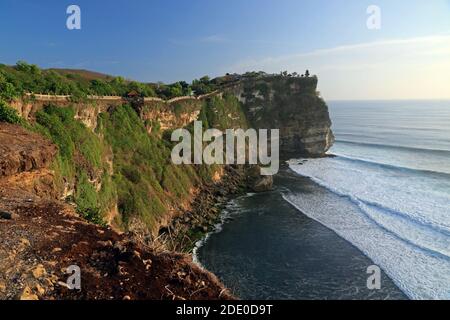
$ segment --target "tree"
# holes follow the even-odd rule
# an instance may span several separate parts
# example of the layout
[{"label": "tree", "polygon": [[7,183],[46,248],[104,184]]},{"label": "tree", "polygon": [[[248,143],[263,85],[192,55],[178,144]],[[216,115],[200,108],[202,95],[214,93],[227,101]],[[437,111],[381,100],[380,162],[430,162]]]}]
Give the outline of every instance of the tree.
[{"label": "tree", "polygon": [[210,79],[209,76],[205,76],[201,78],[200,77],[200,82],[207,85],[208,84],[210,83]]},{"label": "tree", "polygon": [[16,97],[19,94],[13,84],[7,81],[5,76],[1,73],[0,74],[0,99],[4,98],[2,99],[9,101]]},{"label": "tree", "polygon": [[110,84],[107,82],[99,79],[95,79],[91,81],[91,89],[93,94],[101,96],[108,96],[113,95],[114,91]]},{"label": "tree", "polygon": [[36,75],[40,74],[40,69],[35,65],[28,64],[27,62],[23,61],[18,61],[16,64],[16,69],[23,72],[30,73],[34,75]]},{"label": "tree", "polygon": [[197,95],[205,94],[209,93],[214,90],[214,85],[210,82],[209,77],[205,76],[198,80],[197,79],[193,80],[191,88],[194,90]]},{"label": "tree", "polygon": [[173,84],[172,84],[169,91],[170,93],[170,97],[172,98],[180,96],[184,95],[183,94],[183,90],[182,85],[178,82]]}]

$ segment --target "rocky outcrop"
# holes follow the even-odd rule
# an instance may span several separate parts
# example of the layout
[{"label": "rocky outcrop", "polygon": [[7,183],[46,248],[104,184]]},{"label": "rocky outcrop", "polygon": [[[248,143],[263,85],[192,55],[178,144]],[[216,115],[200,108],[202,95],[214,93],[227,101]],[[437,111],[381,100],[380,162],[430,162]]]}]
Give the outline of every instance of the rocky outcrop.
[{"label": "rocky outcrop", "polygon": [[[183,127],[197,119],[205,99],[210,97],[206,95],[197,98],[185,97],[180,97],[183,99],[162,100],[158,98],[146,98],[138,112],[146,127],[150,133]],[[116,96],[115,99],[108,99],[102,98],[76,102],[71,100],[65,96],[59,99],[52,96],[42,96],[38,99],[33,99],[28,96],[24,97],[10,102],[10,106],[24,119],[30,121],[35,121],[36,114],[48,105],[55,105],[61,107],[72,107],[75,112],[75,118],[81,122],[88,128],[92,130],[96,129],[98,125],[98,118],[99,114],[107,112],[111,108],[119,107],[125,103],[131,102]]]},{"label": "rocky outcrop", "polygon": [[49,165],[56,154],[57,150],[56,146],[49,141],[38,134],[27,131],[21,127],[4,123],[0,123],[0,177],[5,176],[10,176],[21,172],[34,170],[43,168]]},{"label": "rocky outcrop", "polygon": [[198,119],[198,117],[202,108],[203,101],[199,99],[183,99],[181,100],[176,100],[172,102],[157,101],[147,101],[139,111],[140,117],[143,121],[149,133],[156,133],[178,128],[182,128]]},{"label": "rocky outcrop", "polygon": [[284,159],[293,158],[302,156],[315,157],[323,156],[334,143],[334,137],[331,128],[331,123],[327,105],[317,92],[317,77],[310,77],[265,76],[259,78],[243,80],[226,89],[235,95],[244,105],[247,116],[253,128],[258,129],[280,129],[280,156]]},{"label": "rocky outcrop", "polygon": [[222,209],[228,202],[230,197],[240,195],[243,190],[247,190],[247,181],[246,177],[247,169],[242,165],[235,166],[227,165],[223,169],[218,171],[216,179],[200,187],[190,205],[177,216],[171,220],[169,224],[162,227],[159,231],[159,235],[156,241],[156,246],[161,246],[173,251],[191,252],[195,245],[206,233],[214,230],[220,218],[219,216]]},{"label": "rocky outcrop", "polygon": [[274,184],[273,176],[264,176],[260,175],[260,167],[258,166],[251,166],[246,170],[247,172],[247,186],[251,191],[256,192],[262,192],[269,191],[273,189],[273,182]]}]

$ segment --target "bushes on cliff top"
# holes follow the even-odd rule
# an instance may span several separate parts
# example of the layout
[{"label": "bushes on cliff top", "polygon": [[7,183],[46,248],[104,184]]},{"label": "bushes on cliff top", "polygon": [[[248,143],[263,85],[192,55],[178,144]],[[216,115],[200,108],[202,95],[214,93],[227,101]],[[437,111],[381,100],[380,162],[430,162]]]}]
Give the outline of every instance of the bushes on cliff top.
[{"label": "bushes on cliff top", "polygon": [[197,94],[209,93],[215,89],[215,87],[208,77],[204,77],[199,80],[194,80],[191,85],[183,81],[167,84],[160,83],[154,84],[126,80],[121,77],[115,77],[83,71],[57,69],[51,70],[43,70],[35,65],[27,63],[23,61],[19,61],[15,66],[0,65],[0,95],[9,100],[20,97],[25,93],[29,93],[59,95],[71,95],[75,101],[86,99],[88,95],[109,96],[124,96],[133,90],[145,97],[153,97],[157,96],[164,99],[169,99],[181,96],[189,96],[195,90]]},{"label": "bushes on cliff top", "polygon": [[1,69],[0,71],[0,99],[5,99],[3,100],[9,101],[16,97],[18,93],[14,85],[8,81],[8,80],[5,73]]}]

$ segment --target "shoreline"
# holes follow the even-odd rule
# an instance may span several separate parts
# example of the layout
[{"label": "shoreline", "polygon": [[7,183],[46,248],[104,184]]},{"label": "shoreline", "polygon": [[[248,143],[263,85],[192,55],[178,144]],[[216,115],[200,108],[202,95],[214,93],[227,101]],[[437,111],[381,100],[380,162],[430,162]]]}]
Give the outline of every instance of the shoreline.
[{"label": "shoreline", "polygon": [[242,167],[225,166],[223,175],[220,181],[206,185],[202,185],[200,190],[197,195],[193,200],[191,206],[191,210],[184,211],[172,220],[168,226],[162,228],[158,241],[162,247],[170,251],[192,254],[197,242],[202,239],[215,228],[216,224],[220,221],[222,211],[228,202],[235,197],[244,193],[248,189],[247,174],[249,169]]},{"label": "shoreline", "polygon": [[235,200],[245,197],[250,197],[255,195],[258,193],[249,192],[243,193],[229,199],[228,200],[225,205],[218,217],[218,221],[217,222],[212,229],[205,233],[203,237],[196,242],[191,254],[192,256],[193,262],[203,269],[207,270],[207,268],[200,262],[198,254],[198,250],[206,243],[211,236],[222,231],[223,229],[223,225],[227,222],[234,219],[227,209],[231,205],[233,204]]}]

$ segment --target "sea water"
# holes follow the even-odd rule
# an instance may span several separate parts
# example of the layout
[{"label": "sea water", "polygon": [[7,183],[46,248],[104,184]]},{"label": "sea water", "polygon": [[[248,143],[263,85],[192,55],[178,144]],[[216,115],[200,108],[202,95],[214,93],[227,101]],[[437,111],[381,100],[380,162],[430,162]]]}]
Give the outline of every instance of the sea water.
[{"label": "sea water", "polygon": [[291,193],[285,193],[285,199],[309,216],[331,229],[353,244],[380,266],[409,297],[419,299],[450,299],[450,101],[380,101],[376,102],[330,102],[330,112],[337,141],[329,153],[337,157],[318,159],[311,159],[301,164],[292,164],[291,168],[297,173],[311,179],[342,199],[347,209],[336,208],[332,214],[317,204],[316,195],[302,196]]},{"label": "sea water", "polygon": [[[343,101],[329,103],[336,143],[329,153],[335,157],[316,159],[295,159],[275,179],[276,190],[265,194],[249,195],[232,201],[219,228],[197,247],[196,256],[199,262],[215,273],[241,297],[260,299],[277,298],[298,299],[402,299],[405,293],[411,299],[450,299],[450,101]],[[376,292],[366,288],[367,266],[377,264],[383,271],[382,288]]]}]

